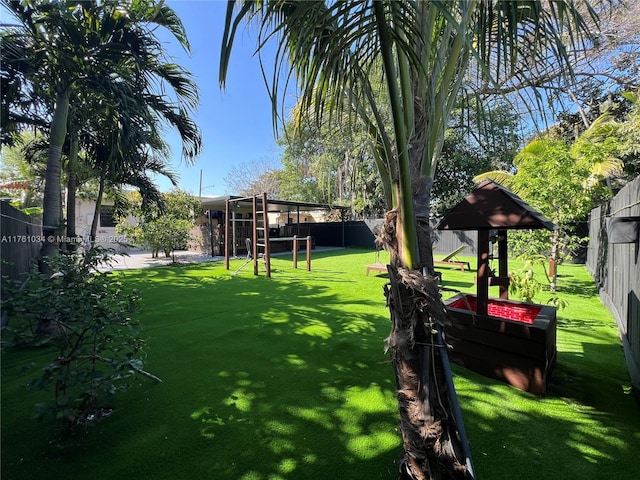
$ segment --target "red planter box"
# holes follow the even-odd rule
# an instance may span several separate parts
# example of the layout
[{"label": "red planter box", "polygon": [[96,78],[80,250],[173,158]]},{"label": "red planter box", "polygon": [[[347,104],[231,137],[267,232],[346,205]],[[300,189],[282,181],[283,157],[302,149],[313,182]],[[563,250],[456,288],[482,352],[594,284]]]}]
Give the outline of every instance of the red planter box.
[{"label": "red planter box", "polygon": [[539,395],[545,394],[548,381],[556,361],[556,332],[557,326],[556,311],[554,307],[500,299],[488,299],[488,315],[477,315],[476,310],[476,296],[469,294],[458,294],[444,302],[451,316],[451,324],[445,327],[446,340],[452,347],[448,353],[451,361],[480,374],[503,381],[523,390]]}]

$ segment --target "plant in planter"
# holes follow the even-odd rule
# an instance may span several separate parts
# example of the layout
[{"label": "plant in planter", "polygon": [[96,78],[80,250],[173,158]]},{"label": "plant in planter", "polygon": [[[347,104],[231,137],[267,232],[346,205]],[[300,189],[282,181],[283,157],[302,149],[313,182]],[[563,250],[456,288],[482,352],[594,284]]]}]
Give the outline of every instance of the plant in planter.
[{"label": "plant in planter", "polygon": [[[544,271],[548,281],[551,280],[545,266],[545,257],[541,255],[538,256],[526,258],[524,266],[517,270],[509,273],[510,282],[509,285],[509,293],[516,296],[522,301],[530,303],[534,303],[534,297],[543,290],[544,285],[535,277],[534,266],[539,265]],[[556,294],[548,299],[547,303],[558,309],[566,308],[567,302]]]}]

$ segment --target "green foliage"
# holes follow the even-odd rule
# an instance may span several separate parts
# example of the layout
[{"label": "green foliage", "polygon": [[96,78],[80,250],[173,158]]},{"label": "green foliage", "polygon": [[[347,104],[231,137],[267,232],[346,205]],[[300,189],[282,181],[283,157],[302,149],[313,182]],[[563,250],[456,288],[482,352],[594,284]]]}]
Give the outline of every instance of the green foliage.
[{"label": "green foliage", "polygon": [[24,132],[16,137],[17,143],[12,146],[2,145],[0,160],[0,195],[4,198],[10,198],[13,206],[21,210],[29,208],[39,207],[41,212],[43,198],[42,193],[44,186],[44,178],[46,167],[46,157],[40,154],[32,155],[28,162],[24,153],[24,148],[31,142],[35,141],[39,137]]},{"label": "green foliage", "polygon": [[625,120],[621,125],[620,132],[622,142],[621,155],[624,161],[626,178],[630,180],[640,175],[640,106],[639,95],[640,91],[633,93],[629,92],[624,96],[634,104],[633,108],[629,113]]},{"label": "green foliage", "polygon": [[471,144],[468,137],[458,129],[449,128],[446,133],[432,194],[432,214],[437,217],[442,216],[467,196],[474,186],[473,180],[474,176],[492,167],[491,158],[483,154],[480,148]]},{"label": "green foliage", "polygon": [[[12,198],[11,205],[27,214],[41,216],[43,208],[43,195],[47,163],[46,152],[48,144],[43,135],[37,132],[24,131],[15,135],[14,145],[3,145],[0,157],[0,195],[4,198]],[[95,200],[97,187],[90,177],[91,173],[85,165],[84,168],[77,169],[78,197]],[[61,181],[67,183],[67,171],[61,171]]]},{"label": "green foliage", "polygon": [[[195,219],[202,209],[200,202],[193,196],[183,191],[177,189],[163,195],[164,204],[163,208],[153,205],[146,205],[138,193],[131,193],[130,202],[126,211],[121,217],[116,228],[117,232],[126,236],[136,245],[143,245],[151,249],[155,257],[159,251],[164,251],[167,258],[174,250],[186,248],[189,242],[195,241],[190,232],[195,225]],[[138,223],[133,225],[128,222],[127,214],[138,219]]]},{"label": "green foliage", "polygon": [[[476,177],[476,181],[486,178],[491,178],[511,189],[533,207],[552,221],[556,226],[555,231],[510,232],[510,249],[513,256],[526,255],[533,259],[542,254],[558,265],[573,255],[586,239],[578,234],[578,224],[585,220],[590,210],[597,204],[611,196],[611,190],[603,180],[619,174],[622,170],[622,164],[616,157],[620,149],[620,141],[617,134],[619,126],[609,114],[602,114],[574,142],[559,137],[558,132],[552,130],[534,139],[514,158],[513,165],[517,170],[515,174],[504,171],[487,172]],[[555,291],[555,275],[550,280],[551,290]]]},{"label": "green foliage", "polygon": [[554,259],[556,263],[561,264],[570,259],[586,242],[588,238],[565,230],[562,235],[558,235],[554,238],[553,233],[546,230],[541,229],[539,230],[522,230],[509,232],[509,249],[510,253],[513,257],[532,258],[542,255],[550,259]]},{"label": "green foliage", "polygon": [[[434,181],[431,204],[432,214],[437,217],[443,215],[461,201],[474,187],[473,178],[482,172],[494,169],[508,169],[519,148],[520,139],[516,132],[517,122],[519,118],[512,108],[500,101],[494,104],[469,106],[469,111],[458,111],[449,124],[449,128],[445,131],[444,142]],[[480,125],[470,129],[470,125]]]},{"label": "green foliage", "polygon": [[591,175],[591,164],[577,161],[575,156],[571,155],[568,144],[562,140],[546,137],[537,139],[531,142],[519,153],[514,162],[517,168],[517,174],[513,176],[512,188],[533,207],[541,212],[559,226],[566,226],[580,219],[584,219],[592,207],[594,194],[602,196],[603,192],[586,188],[585,182]]},{"label": "green foliage", "polygon": [[543,285],[536,278],[531,263],[527,261],[526,266],[509,274],[510,281],[509,288],[509,293],[512,295],[516,295],[521,301],[532,303],[535,296],[542,291]]},{"label": "green foliage", "polygon": [[518,155],[514,161],[518,173],[509,178],[507,186],[519,195],[535,209],[547,217],[556,225],[557,229],[551,232],[545,230],[509,232],[511,254],[515,256],[525,255],[533,259],[540,255],[544,255],[559,264],[571,256],[584,240],[576,234],[576,225],[584,219],[594,204],[594,198],[607,196],[600,183],[589,188],[586,183],[591,174],[591,165],[586,161],[576,161],[576,157],[571,154],[569,146],[565,141],[549,137],[543,137],[530,142]]},{"label": "green foliage", "polygon": [[279,197],[285,199],[326,203],[339,203],[343,205],[351,205],[354,213],[358,218],[382,214],[387,208],[378,171],[370,149],[370,141],[365,134],[362,126],[356,117],[344,117],[336,127],[330,129],[328,123],[323,123],[319,126],[312,123],[295,124],[299,121],[295,118],[288,123],[285,133],[278,141],[285,148],[281,162],[284,168],[276,172],[279,183]]},{"label": "green foliage", "polygon": [[[547,286],[550,280],[548,273],[545,267],[546,259],[544,255],[522,255],[519,260],[524,260],[522,267],[509,273],[509,292],[511,296],[515,296],[522,301],[530,303],[534,303],[534,297],[543,291],[545,284],[541,283],[536,277],[536,272],[542,270],[547,278]],[[556,295],[548,299],[547,303],[552,305],[558,309],[566,308],[567,304],[565,300]]]},{"label": "green foliage", "polygon": [[54,358],[44,366],[40,376],[30,382],[29,387],[44,390],[52,395],[49,401],[37,404],[33,416],[39,420],[53,416],[71,428],[91,421],[109,408],[113,394],[128,387],[127,381],[136,371],[141,372],[144,342],[140,335],[138,322],[130,317],[138,309],[139,293],[135,290],[125,290],[120,281],[109,274],[97,270],[109,262],[113,251],[96,248],[78,257],[60,255],[49,258],[48,265],[54,275],[48,276],[32,272],[22,285],[10,284],[1,306],[8,313],[10,347],[47,347]]},{"label": "green foliage", "polygon": [[[186,50],[190,48],[183,25],[166,2],[153,0],[89,2],[23,2],[3,0],[3,12],[11,13],[20,28],[12,28],[0,37],[2,44],[3,88],[3,107],[7,90],[11,123],[36,125],[48,134],[46,181],[43,202],[43,221],[46,239],[62,224],[60,172],[63,168],[62,156],[71,137],[74,151],[68,170],[71,181],[69,196],[73,197],[75,174],[79,173],[78,163],[86,164],[88,175],[99,177],[99,200],[105,183],[117,186],[125,184],[138,188],[143,194],[156,195],[157,189],[147,172],[161,173],[174,181],[164,158],[168,148],[162,137],[163,124],[178,130],[182,143],[184,161],[191,162],[201,151],[201,134],[189,113],[199,104],[197,86],[191,74],[170,59],[157,34],[163,29]],[[54,254],[57,250],[56,242],[45,241],[42,251],[45,256]],[[76,162],[76,145],[86,153],[86,162]],[[72,233],[74,229],[72,217],[67,224]]]}]

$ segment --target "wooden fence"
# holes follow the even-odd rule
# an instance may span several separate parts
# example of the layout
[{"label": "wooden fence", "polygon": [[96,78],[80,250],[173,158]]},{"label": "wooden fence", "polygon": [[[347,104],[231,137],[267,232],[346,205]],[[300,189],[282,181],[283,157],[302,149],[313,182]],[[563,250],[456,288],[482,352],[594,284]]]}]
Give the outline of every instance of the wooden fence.
[{"label": "wooden fence", "polygon": [[1,201],[1,211],[0,234],[1,238],[0,251],[0,269],[2,276],[17,280],[31,269],[32,263],[36,259],[41,247],[41,240],[42,232],[41,221],[23,213],[13,207],[7,201]]},{"label": "wooden fence", "polygon": [[617,239],[609,238],[608,226],[612,218],[631,217],[640,217],[640,176],[628,184],[607,204],[592,210],[590,215],[589,234],[589,242],[586,264],[598,287],[601,299],[612,313],[617,322],[626,360],[632,383],[636,389],[640,389],[640,243],[637,237],[634,242],[624,243],[611,243]]}]

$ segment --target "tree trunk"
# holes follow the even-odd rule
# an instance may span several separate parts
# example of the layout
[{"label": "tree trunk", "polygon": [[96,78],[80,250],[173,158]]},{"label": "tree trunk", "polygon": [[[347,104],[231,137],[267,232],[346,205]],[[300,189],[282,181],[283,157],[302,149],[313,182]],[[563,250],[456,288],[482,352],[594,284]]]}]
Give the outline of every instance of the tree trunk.
[{"label": "tree trunk", "polygon": [[557,288],[557,269],[559,262],[559,251],[558,247],[559,239],[559,235],[557,230],[554,230],[552,235],[551,248],[551,252],[550,267],[553,262],[553,269],[549,268],[550,286],[550,292],[556,292]]},{"label": "tree trunk", "polygon": [[456,394],[447,378],[450,374],[445,367],[448,363],[448,354],[438,332],[446,317],[435,278],[431,276],[424,276],[419,272],[389,265],[390,284],[385,290],[393,328],[387,342],[395,372],[400,423],[405,453],[400,468],[402,479],[413,480],[470,479],[474,478],[462,423],[458,408]]},{"label": "tree trunk", "polygon": [[[41,250],[41,257],[45,258],[58,253],[58,236],[62,228],[61,191],[61,162],[62,148],[66,136],[67,120],[69,105],[69,92],[61,92],[57,95],[50,133],[43,203],[43,231],[44,243]],[[41,263],[40,270],[45,272],[45,266]]]},{"label": "tree trunk", "polygon": [[79,144],[77,134],[72,134],[69,157],[67,164],[67,236],[67,252],[75,252],[78,246],[78,242],[76,238],[76,204],[77,176],[76,169]]},{"label": "tree trunk", "polygon": [[103,196],[104,190],[105,180],[105,176],[103,172],[100,179],[98,195],[97,195],[93,218],[90,233],[90,240],[91,248],[94,248],[96,239],[98,223],[99,219]]},{"label": "tree trunk", "polygon": [[449,367],[447,348],[441,336],[442,328],[448,321],[433,270],[433,255],[428,212],[432,178],[423,176],[415,176],[412,190],[421,269],[427,274],[401,266],[401,230],[400,215],[395,211],[386,213],[383,228],[378,240],[390,253],[391,263],[389,270],[390,284],[385,290],[392,326],[387,342],[395,372],[400,423],[405,453],[400,469],[402,480],[430,480],[475,479],[466,436]]}]

